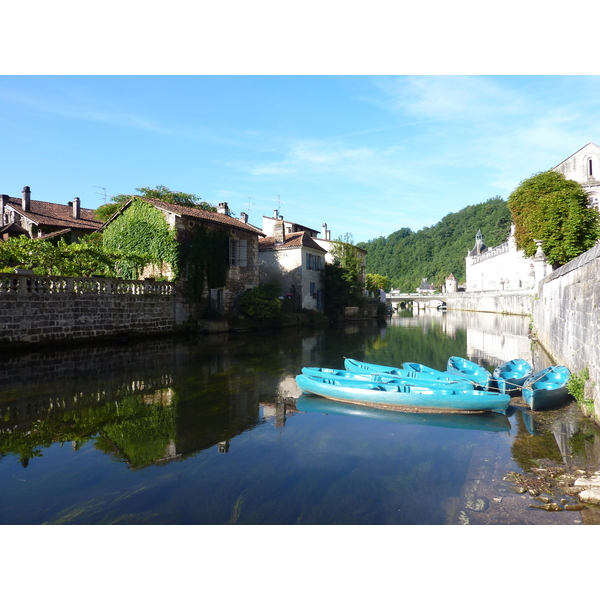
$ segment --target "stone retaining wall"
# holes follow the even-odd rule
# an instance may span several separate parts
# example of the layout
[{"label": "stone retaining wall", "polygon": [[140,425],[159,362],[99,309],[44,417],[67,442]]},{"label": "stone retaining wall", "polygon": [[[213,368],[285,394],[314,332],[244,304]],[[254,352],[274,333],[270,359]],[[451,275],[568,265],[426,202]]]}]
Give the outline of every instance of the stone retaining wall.
[{"label": "stone retaining wall", "polygon": [[556,270],[542,280],[539,289],[539,293],[533,304],[533,320],[537,337],[542,345],[552,354],[556,361],[568,367],[573,373],[577,373],[586,367],[589,369],[590,381],[586,387],[585,397],[594,400],[596,416],[600,417],[600,245],[597,245],[574,260]]},{"label": "stone retaining wall", "polygon": [[447,296],[446,305],[448,310],[454,310],[483,312],[529,316],[532,312],[532,301],[535,290],[530,290],[505,292],[496,291],[472,292],[449,294]]},{"label": "stone retaining wall", "polygon": [[51,277],[36,276],[29,274],[0,274],[0,343],[25,344],[64,340],[78,340],[88,338],[110,338],[125,334],[155,334],[172,332],[182,325],[190,316],[190,308],[171,282],[129,281],[93,278]]}]

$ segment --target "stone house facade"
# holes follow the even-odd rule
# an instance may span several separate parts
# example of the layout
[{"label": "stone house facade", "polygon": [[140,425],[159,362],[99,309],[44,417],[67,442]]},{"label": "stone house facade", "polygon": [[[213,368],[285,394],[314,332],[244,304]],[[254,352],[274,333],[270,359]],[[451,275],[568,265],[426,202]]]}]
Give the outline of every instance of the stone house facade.
[{"label": "stone house facade", "polygon": [[0,196],[0,239],[5,241],[11,237],[24,235],[30,238],[44,239],[57,236],[63,236],[70,242],[76,242],[83,236],[95,231],[102,225],[102,221],[96,219],[93,210],[82,208],[78,197],[65,204],[61,204],[32,200],[30,186],[24,186],[21,198],[10,197],[4,194]]},{"label": "stone house facade", "polygon": [[268,235],[259,241],[259,261],[260,265],[259,276],[261,284],[276,281],[282,285],[284,296],[291,297],[295,310],[310,309],[322,312],[324,308],[324,292],[321,274],[324,268],[326,251],[304,230],[293,232],[286,232],[284,220],[278,220],[272,229],[272,235]]},{"label": "stone house facade", "polygon": [[[185,244],[186,232],[191,233],[200,225],[210,230],[225,232],[229,239],[229,247],[228,258],[229,266],[226,285],[221,288],[205,289],[203,295],[205,300],[210,299],[211,304],[217,311],[227,314],[237,313],[237,300],[245,291],[255,288],[259,283],[259,263],[258,240],[265,235],[257,228],[248,223],[246,214],[242,213],[240,218],[230,217],[228,203],[220,203],[216,213],[195,208],[180,206],[154,199],[134,197],[127,203],[100,228],[101,231],[126,211],[133,201],[140,200],[149,203],[161,213],[171,229],[176,229],[179,242]],[[167,265],[148,265],[144,272],[143,277],[161,276],[171,278],[172,274]]]},{"label": "stone house facade", "polygon": [[[266,236],[260,243],[261,263],[260,277],[262,282],[277,280],[283,284],[283,294],[289,294],[293,290],[297,294],[296,309],[307,308],[322,311],[324,307],[321,274],[324,263],[329,264],[333,263],[331,232],[323,222],[321,232],[316,229],[286,220],[276,209],[273,217],[262,216],[262,229]],[[359,277],[364,287],[366,276],[366,250],[354,246],[361,261]]]}]

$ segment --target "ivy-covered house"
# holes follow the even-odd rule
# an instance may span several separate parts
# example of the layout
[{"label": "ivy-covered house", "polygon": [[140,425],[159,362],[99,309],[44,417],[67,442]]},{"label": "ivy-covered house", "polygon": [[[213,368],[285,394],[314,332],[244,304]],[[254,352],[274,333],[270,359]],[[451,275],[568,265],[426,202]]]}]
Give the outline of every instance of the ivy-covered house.
[{"label": "ivy-covered house", "polygon": [[259,285],[258,250],[258,240],[265,235],[257,228],[249,224],[244,212],[239,219],[231,216],[226,202],[219,204],[217,213],[173,204],[158,200],[138,197],[133,197],[98,230],[102,232],[104,247],[148,255],[148,262],[142,273],[122,273],[128,277],[154,278],[185,281],[190,295],[193,299],[210,301],[213,308],[224,314],[236,311],[236,302],[240,295]]}]

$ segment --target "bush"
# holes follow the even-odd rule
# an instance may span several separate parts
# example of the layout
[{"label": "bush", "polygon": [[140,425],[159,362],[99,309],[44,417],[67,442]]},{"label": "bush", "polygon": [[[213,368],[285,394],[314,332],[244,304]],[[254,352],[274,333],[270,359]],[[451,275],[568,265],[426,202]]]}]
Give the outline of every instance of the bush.
[{"label": "bush", "polygon": [[246,292],[240,297],[239,302],[240,309],[245,315],[256,318],[270,318],[278,316],[281,311],[281,302],[279,298],[281,291],[281,284],[274,282],[272,283],[262,284],[255,288]]}]

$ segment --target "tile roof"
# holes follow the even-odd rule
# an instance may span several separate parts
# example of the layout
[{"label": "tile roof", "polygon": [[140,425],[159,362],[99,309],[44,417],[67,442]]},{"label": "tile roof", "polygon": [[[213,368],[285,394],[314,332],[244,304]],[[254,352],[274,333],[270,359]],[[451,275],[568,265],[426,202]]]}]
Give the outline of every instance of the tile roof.
[{"label": "tile roof", "polygon": [[22,200],[19,198],[9,197],[5,203],[19,214],[34,222],[37,226],[54,226],[66,228],[96,230],[103,222],[96,219],[93,210],[84,208],[80,208],[80,219],[73,218],[72,207],[66,204],[59,204],[33,200],[30,201],[30,210],[25,212],[22,208]]},{"label": "tile roof", "polygon": [[150,198],[142,198],[157,208],[179,216],[185,216],[202,220],[218,223],[263,236],[265,235],[260,229],[231,216],[195,208],[186,207]]},{"label": "tile roof", "polygon": [[322,252],[327,252],[319,244],[314,241],[306,231],[290,233],[285,233],[285,240],[283,244],[275,244],[275,236],[268,236],[259,241],[259,250],[270,250],[287,249],[299,247],[305,247],[321,251]]}]

